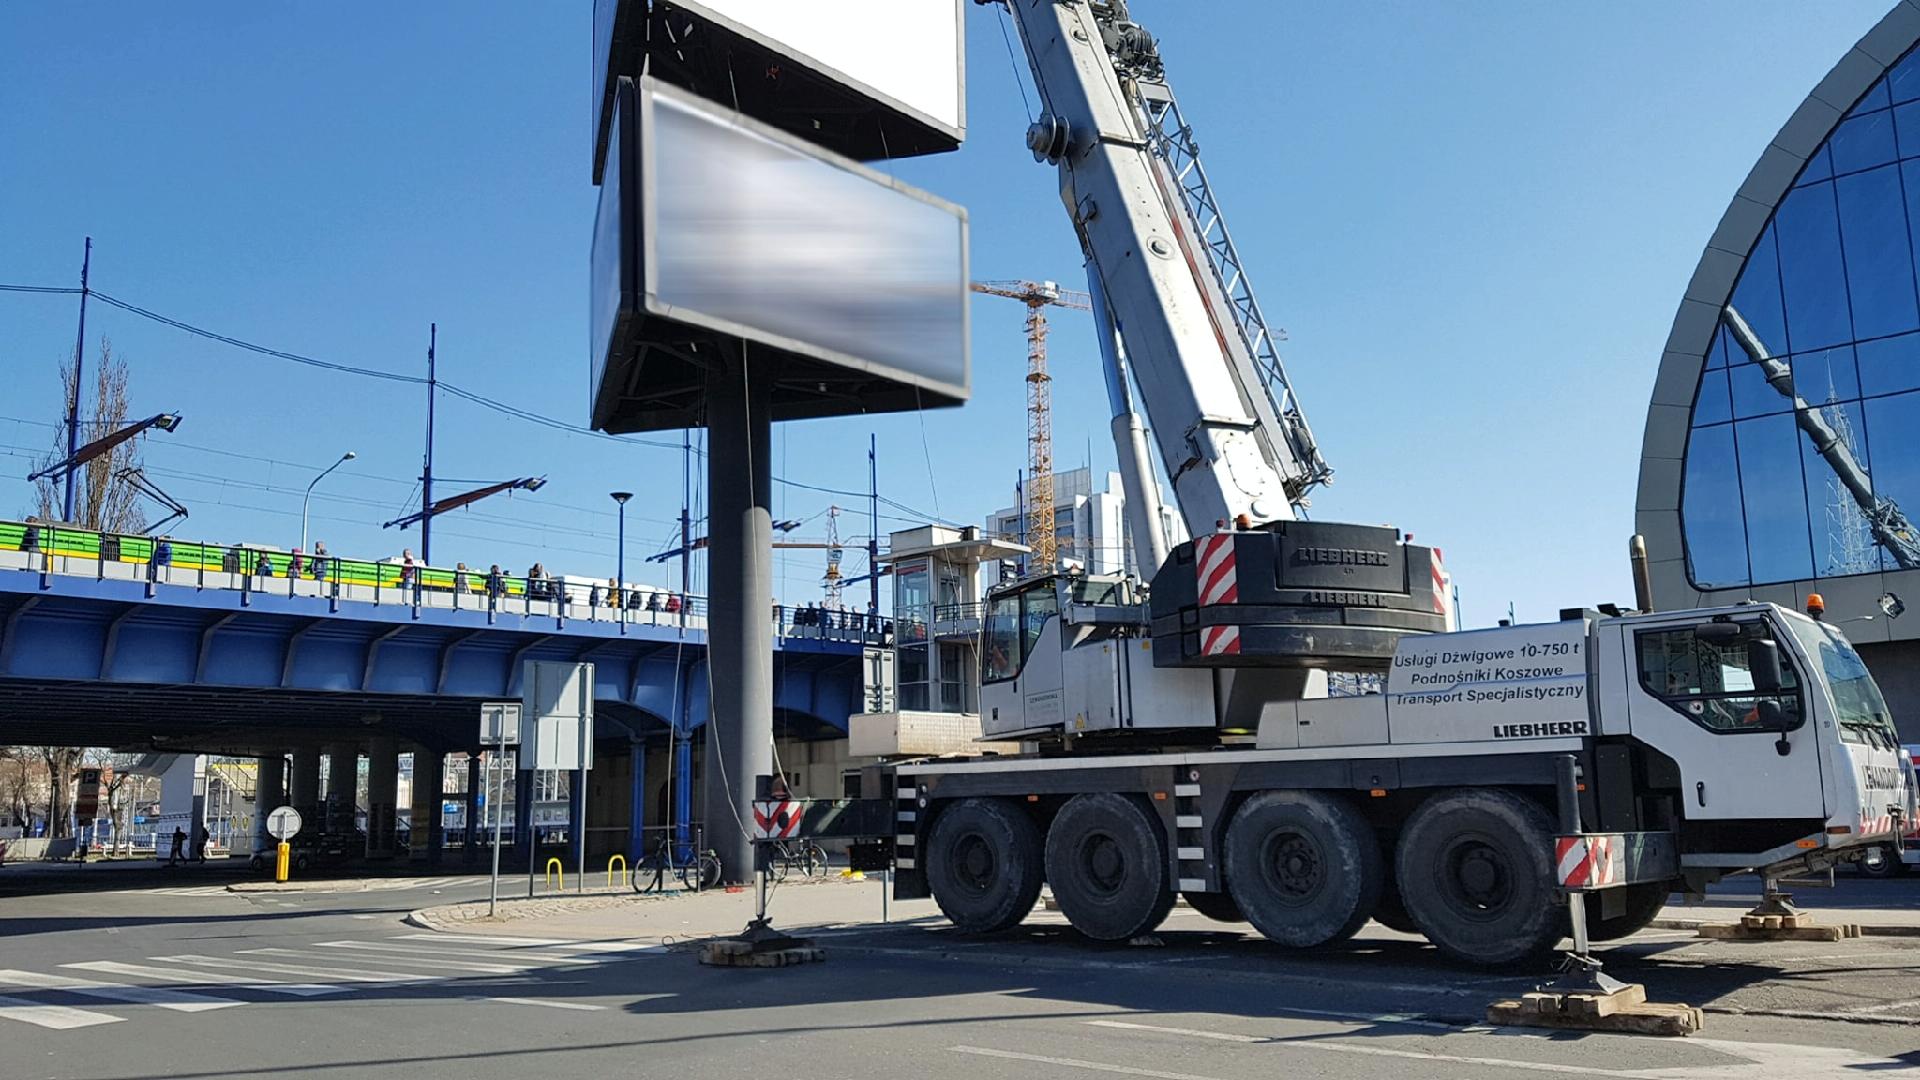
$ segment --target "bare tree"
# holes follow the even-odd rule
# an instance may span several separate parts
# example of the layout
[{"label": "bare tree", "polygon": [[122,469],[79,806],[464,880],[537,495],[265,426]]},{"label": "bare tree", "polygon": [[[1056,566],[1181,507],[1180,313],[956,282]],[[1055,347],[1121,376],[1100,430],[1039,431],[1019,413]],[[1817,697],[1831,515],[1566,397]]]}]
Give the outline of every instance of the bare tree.
[{"label": "bare tree", "polygon": [[[142,458],[139,440],[134,438],[87,462],[78,474],[74,516],[69,524],[105,533],[139,533],[146,525],[135,488],[119,478],[124,470],[140,468]],[[130,412],[128,363],[114,353],[110,340],[103,337],[86,394],[76,380],[73,368],[61,361],[62,420],[78,401],[78,442],[83,444],[126,426]],[[84,748],[44,746],[36,749],[47,770],[48,788],[46,802],[49,837],[71,836],[72,783],[85,753]],[[38,516],[46,521],[62,521],[64,479],[42,478],[37,483]],[[37,471],[66,458],[65,431],[57,431],[53,449],[35,466]]]},{"label": "bare tree", "polygon": [[[78,478],[73,526],[113,533],[139,533],[147,524],[138,502],[138,491],[117,477],[123,470],[140,468],[142,461],[140,439],[131,439],[85,464]],[[79,403],[79,443],[83,444],[126,426],[130,412],[128,363],[113,352],[110,340],[102,337],[98,359],[92,368],[91,395],[83,395]],[[38,515],[44,520],[61,521],[64,481],[44,477],[37,482]],[[77,389],[73,369],[63,361],[60,370],[62,386],[62,420],[72,407]],[[48,467],[66,457],[64,430],[59,430],[52,451],[36,465],[36,469]]]}]

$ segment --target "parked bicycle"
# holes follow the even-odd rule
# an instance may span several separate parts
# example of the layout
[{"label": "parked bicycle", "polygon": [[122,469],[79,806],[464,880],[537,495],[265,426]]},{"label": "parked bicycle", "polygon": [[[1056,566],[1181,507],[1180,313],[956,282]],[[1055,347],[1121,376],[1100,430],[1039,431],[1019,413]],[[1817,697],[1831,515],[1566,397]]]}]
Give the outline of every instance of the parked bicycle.
[{"label": "parked bicycle", "polygon": [[774,881],[783,881],[793,870],[798,870],[804,878],[826,877],[830,871],[828,854],[822,846],[812,840],[774,841],[770,855],[770,865]]},{"label": "parked bicycle", "polygon": [[670,876],[678,879],[683,890],[699,891],[717,887],[721,881],[722,867],[716,851],[709,849],[701,850],[667,836],[635,866],[631,879],[634,892],[644,894],[667,891],[667,881]]}]

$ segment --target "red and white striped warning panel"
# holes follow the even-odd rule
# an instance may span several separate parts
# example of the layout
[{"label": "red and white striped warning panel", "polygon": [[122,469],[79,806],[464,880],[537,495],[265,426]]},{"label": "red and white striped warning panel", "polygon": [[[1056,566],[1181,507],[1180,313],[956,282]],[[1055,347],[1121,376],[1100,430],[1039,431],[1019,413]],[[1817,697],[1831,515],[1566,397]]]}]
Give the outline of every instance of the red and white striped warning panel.
[{"label": "red and white striped warning panel", "polygon": [[798,835],[803,815],[803,804],[796,800],[776,800],[772,801],[757,801],[753,803],[753,838],[757,840],[775,840],[792,838]]},{"label": "red and white striped warning panel", "polygon": [[1555,851],[1558,883],[1564,888],[1583,890],[1604,888],[1625,882],[1624,854],[1625,838],[1616,834],[1587,834],[1557,837]]},{"label": "red and white striped warning panel", "polygon": [[[1232,534],[1216,534],[1195,539],[1195,554],[1198,604],[1202,606],[1236,603],[1238,598],[1235,548]],[[1200,629],[1202,655],[1225,655],[1240,653],[1240,632],[1237,626],[1211,626]]]},{"label": "red and white striped warning panel", "polygon": [[1442,553],[1439,548],[1430,549],[1433,595],[1433,610],[1444,617],[1449,614],[1448,593],[1442,559]]}]

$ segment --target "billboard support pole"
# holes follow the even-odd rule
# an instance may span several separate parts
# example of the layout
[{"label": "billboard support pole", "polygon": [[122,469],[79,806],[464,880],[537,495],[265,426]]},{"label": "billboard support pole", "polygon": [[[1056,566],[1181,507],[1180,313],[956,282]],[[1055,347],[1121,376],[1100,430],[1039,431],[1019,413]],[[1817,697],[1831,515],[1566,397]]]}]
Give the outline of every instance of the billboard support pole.
[{"label": "billboard support pole", "polygon": [[726,884],[750,882],[755,862],[746,824],[752,818],[753,778],[772,772],[772,714],[773,708],[771,550],[772,537],[770,380],[753,371],[745,342],[739,342],[708,380],[707,403],[710,525],[709,564],[709,670],[729,674],[712,680],[706,818],[708,840],[719,857]]}]

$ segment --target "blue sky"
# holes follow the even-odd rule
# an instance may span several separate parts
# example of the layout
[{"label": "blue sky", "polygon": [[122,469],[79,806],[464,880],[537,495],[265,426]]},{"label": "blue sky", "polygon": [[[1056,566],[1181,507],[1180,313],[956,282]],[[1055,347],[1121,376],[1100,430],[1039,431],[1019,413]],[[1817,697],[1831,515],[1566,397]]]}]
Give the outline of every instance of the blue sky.
[{"label": "blue sky", "polygon": [[[1337,481],[1316,497],[1316,518],[1393,523],[1446,550],[1469,625],[1485,625],[1513,603],[1522,619],[1631,594],[1624,560],[1647,395],[1679,294],[1730,195],[1778,126],[1838,57],[1885,11],[1885,2],[1536,5],[1134,0],[1134,14],[1156,34],[1268,317],[1289,331],[1284,356]],[[587,402],[587,257],[591,219],[588,3],[101,4],[0,5],[0,282],[74,285],[83,235],[95,237],[94,286],[125,300],[232,335],[342,363],[421,374],[429,322],[439,323],[441,377],[542,413],[582,423]],[[194,511],[181,536],[296,544],[301,488],[344,449],[358,452],[314,497],[314,531],[338,553],[392,554],[419,537],[378,527],[403,511],[421,462],[425,394],[417,387],[324,373],[206,342],[96,303],[87,326],[132,363],[136,410],[186,413],[180,433],[148,440],[149,471]],[[607,575],[615,546],[610,490],[629,488],[629,577],[664,581],[665,569],[632,566],[664,543],[680,506],[680,452],[559,433],[443,398],[435,472],[464,481],[546,473],[549,487],[440,519],[434,559]],[[775,473],[805,484],[863,490],[868,432],[879,437],[881,492],[901,504],[966,521],[1008,504],[1025,453],[1020,305],[985,296],[974,300],[973,402],[958,411],[785,424],[776,432]],[[892,164],[897,175],[969,207],[976,277],[1080,280],[1079,254],[1049,170],[1033,163],[1020,141],[1028,119],[994,10],[968,5],[968,145],[956,154]],[[0,294],[0,515],[29,510],[28,454],[49,442],[74,333],[74,298]],[[1089,321],[1063,312],[1055,318],[1056,461],[1108,468],[1113,458]],[[850,506],[841,534],[865,536],[864,503],[783,485],[775,509],[818,539],[831,502]],[[820,554],[796,551],[778,561],[784,597],[817,599]]]}]

